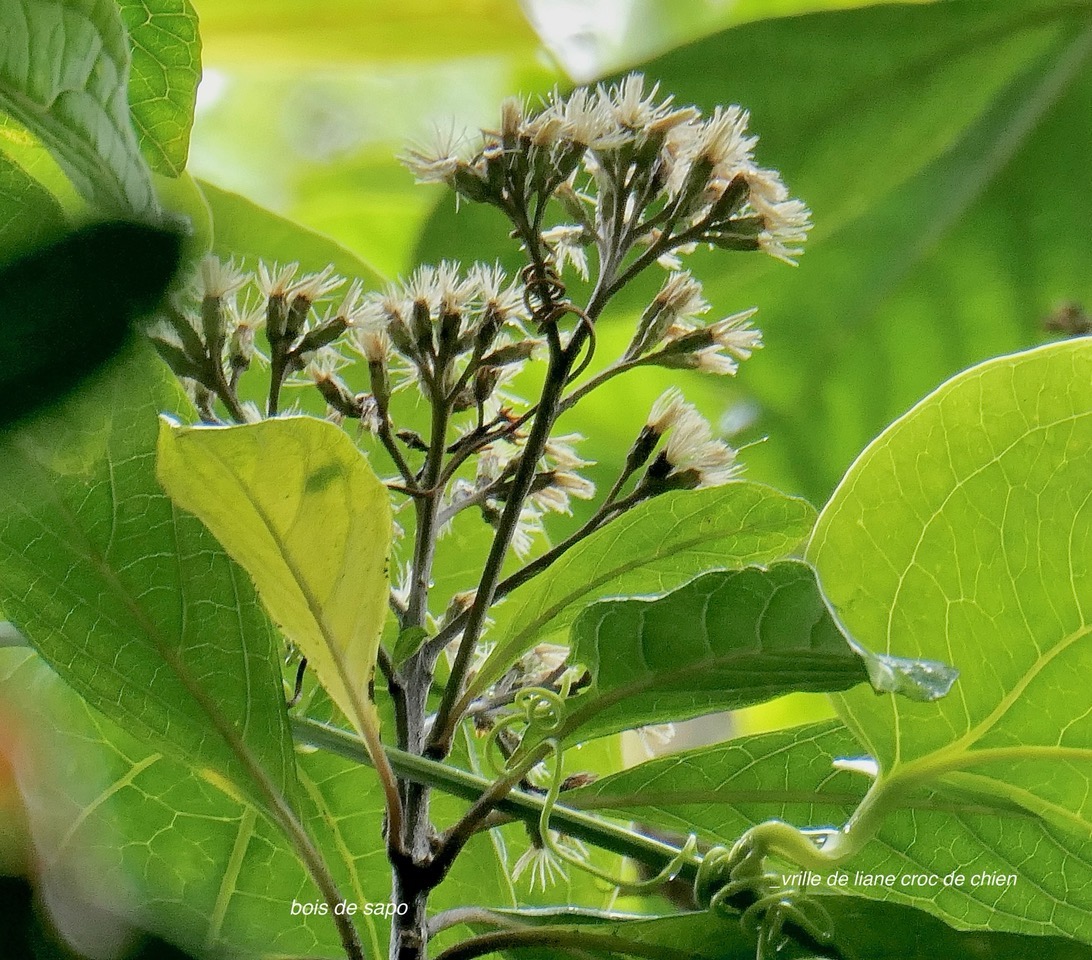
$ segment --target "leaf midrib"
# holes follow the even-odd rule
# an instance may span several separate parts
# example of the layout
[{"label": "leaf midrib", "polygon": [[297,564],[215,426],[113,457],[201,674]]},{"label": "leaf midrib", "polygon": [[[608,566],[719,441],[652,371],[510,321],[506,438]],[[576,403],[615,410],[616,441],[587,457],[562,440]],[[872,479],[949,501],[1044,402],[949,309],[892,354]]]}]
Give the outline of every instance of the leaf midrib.
[{"label": "leaf midrib", "polygon": [[236,483],[262,523],[275,546],[278,554],[304,599],[312,619],[318,627],[323,641],[330,653],[339,678],[357,715],[354,719],[361,727],[362,734],[369,729],[368,716],[358,692],[348,676],[344,659],[334,640],[332,630],[321,611],[321,605],[301,573],[286,544],[277,531],[270,516],[253,494],[251,489],[212,445],[206,445],[206,451]]},{"label": "leaf midrib", "polygon": [[993,729],[1048,664],[1079,641],[1092,634],[1092,626],[1082,625],[1037,659],[1030,669],[1026,671],[1019,681],[999,702],[992,712],[960,738],[935,751],[905,763],[896,763],[887,778],[892,781],[916,782],[1010,755],[1014,758],[1038,757],[1038,751],[1054,751],[1056,756],[1070,750],[1078,751],[1082,759],[1092,759],[1092,750],[1057,746],[1031,745],[1008,748],[969,749]]},{"label": "leaf midrib", "polygon": [[[764,804],[775,805],[796,804],[853,810],[860,802],[865,793],[841,793],[808,789],[756,789],[746,790],[711,788],[710,789],[649,791],[641,790],[619,794],[571,795],[566,798],[566,806],[584,811],[611,810],[630,812],[634,809],[655,809],[680,819],[680,814],[672,812],[672,807],[693,804],[714,804],[732,806],[744,804]],[[1030,811],[996,807],[985,803],[964,803],[958,801],[908,797],[893,805],[893,811],[902,810],[951,813],[955,815],[973,814],[1021,820],[1040,819]]]},{"label": "leaf midrib", "polygon": [[[274,783],[249,746],[232,724],[217,708],[214,700],[208,696],[137,599],[133,597],[110,563],[89,540],[79,518],[46,478],[39,488],[49,491],[53,505],[66,522],[76,541],[83,544],[82,552],[73,544],[70,550],[98,571],[103,583],[132,615],[136,625],[152,644],[158,655],[182,685],[196,705],[210,720],[214,729],[250,777],[251,785],[272,809],[283,804],[287,807],[280,785]],[[177,521],[171,509],[171,524],[177,543]],[[22,461],[33,470],[41,472],[41,468],[31,463],[24,454]],[[116,513],[116,503],[112,502],[111,513]],[[106,457],[112,462],[114,458],[109,452]]]}]

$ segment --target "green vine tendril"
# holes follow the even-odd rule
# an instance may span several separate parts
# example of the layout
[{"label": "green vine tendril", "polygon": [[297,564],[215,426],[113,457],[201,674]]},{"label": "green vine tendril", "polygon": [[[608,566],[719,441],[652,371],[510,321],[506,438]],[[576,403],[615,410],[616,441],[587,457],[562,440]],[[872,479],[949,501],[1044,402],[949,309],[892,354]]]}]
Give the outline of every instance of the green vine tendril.
[{"label": "green vine tendril", "polygon": [[[511,775],[516,757],[505,758],[500,770],[492,758],[500,732],[522,724],[525,734],[549,749],[551,764],[550,781],[538,822],[539,842],[553,857],[628,893],[650,892],[676,877],[688,863],[698,860],[693,892],[696,902],[703,908],[722,916],[738,918],[743,929],[757,940],[756,960],[770,960],[790,941],[784,927],[790,923],[821,944],[833,939],[833,921],[825,908],[813,898],[808,899],[806,888],[785,885],[780,875],[767,869],[767,856],[772,848],[806,844],[813,858],[823,854],[812,837],[783,822],[772,821],[747,831],[731,849],[718,845],[699,857],[697,836],[691,833],[675,856],[653,877],[638,881],[619,877],[592,865],[559,845],[552,835],[550,820],[564,781],[562,741],[548,735],[559,729],[565,716],[566,682],[558,692],[533,686],[519,691],[513,701],[515,711],[496,722],[486,742],[486,760],[498,775]],[[826,839],[832,831],[813,831]]]}]

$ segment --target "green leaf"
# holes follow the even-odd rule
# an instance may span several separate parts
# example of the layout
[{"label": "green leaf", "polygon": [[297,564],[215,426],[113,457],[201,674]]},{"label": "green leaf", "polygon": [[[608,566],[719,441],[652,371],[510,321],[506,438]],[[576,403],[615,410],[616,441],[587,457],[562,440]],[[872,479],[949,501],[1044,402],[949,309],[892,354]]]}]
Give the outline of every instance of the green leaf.
[{"label": "green leaf", "polygon": [[573,624],[571,663],[585,665],[591,676],[589,687],[567,703],[568,711],[554,736],[593,738],[613,732],[744,707],[795,691],[826,692],[846,689],[868,679],[863,659],[851,648],[826,609],[809,566],[791,560],[763,568],[754,567],[705,575],[655,601],[634,599],[593,603]]},{"label": "green leaf", "polygon": [[[940,921],[912,908],[848,897],[823,896],[821,903],[830,916],[833,939],[842,960],[933,960],[938,957],[973,957],[977,960],[1037,960],[1044,956],[1065,960],[1085,960],[1092,955],[1092,948],[1060,938],[1041,938],[1011,934],[959,933]],[[498,911],[498,918],[551,929],[563,937],[568,933],[596,938],[580,945],[580,956],[612,958],[622,955],[665,957],[681,956],[696,960],[753,960],[756,954],[756,941],[745,933],[737,920],[702,911],[662,917],[634,917],[617,914],[594,914],[569,910],[530,916]],[[510,954],[528,960],[552,960],[557,954],[551,948],[523,949]],[[778,952],[779,957],[813,960],[814,952],[791,943]]]},{"label": "green leaf", "polygon": [[240,196],[203,181],[198,182],[212,212],[214,235],[213,252],[223,258],[262,258],[268,261],[299,262],[304,270],[318,271],[332,263],[337,272],[348,277],[362,279],[371,286],[383,283],[384,277],[365,261],[330,238],[267,210]]},{"label": "green leaf", "polygon": [[0,112],[0,152],[48,192],[70,218],[77,221],[86,219],[88,206],[53,156],[35,135],[14,119]]},{"label": "green leaf", "polygon": [[[0,694],[22,742],[42,761],[22,768],[39,856],[60,869],[68,870],[110,908],[199,955],[303,957],[344,960],[344,952],[329,917],[291,915],[292,901],[316,903],[321,897],[283,837],[252,809],[193,775],[189,766],[165,756],[89,707],[36,657],[23,650],[0,650]],[[382,838],[383,795],[375,775],[360,759],[345,759],[325,751],[300,751],[297,756],[300,785],[298,809],[346,899],[358,903],[384,904],[390,896],[390,871]],[[431,900],[438,910],[474,902],[508,906],[514,905],[488,836],[475,837]],[[368,957],[385,956],[388,922],[382,916],[356,915]],[[451,822],[465,811],[465,802],[437,793],[431,806],[437,823]],[[309,711],[323,722],[336,707]]]},{"label": "green leaf", "polygon": [[299,648],[338,707],[373,748],[378,741],[378,717],[370,692],[388,600],[388,555],[391,537],[390,501],[386,489],[346,433],[330,422],[306,417],[287,417],[234,427],[188,427],[162,421],[158,449],[158,474],[165,489],[178,506],[199,518],[252,577],[269,612],[289,640]]},{"label": "green leaf", "polygon": [[500,640],[470,685],[471,694],[478,694],[502,675],[504,670],[540,638],[565,631],[586,605],[608,596],[663,595],[706,571],[733,569],[777,559],[791,554],[808,534],[815,514],[810,504],[757,484],[739,481],[719,488],[667,494],[638,506],[570,550],[545,573],[514,592],[497,610],[491,636]]},{"label": "green leaf", "polygon": [[402,663],[414,654],[428,637],[428,631],[421,627],[411,627],[398,634],[392,653],[392,657],[396,665]]},{"label": "green leaf", "polygon": [[233,792],[267,802],[269,789],[294,791],[294,769],[277,661],[279,643],[245,578],[197,521],[179,514],[157,486],[153,462],[157,411],[178,405],[178,394],[163,385],[159,364],[141,352],[49,420],[3,438],[0,465],[0,606],[52,667],[86,700],[138,737],[191,765],[200,775]]},{"label": "green leaf", "polygon": [[64,212],[53,196],[19,166],[0,153],[0,262],[6,261],[17,254],[38,246],[64,232],[68,222]]},{"label": "green leaf", "polygon": [[[690,0],[685,4],[672,0],[634,0],[623,23],[616,17],[581,24],[582,29],[574,32],[567,16],[546,16],[536,23],[548,46],[574,76],[588,76],[590,58],[599,71],[616,70],[732,25],[771,18],[800,16],[807,13],[868,5],[872,0],[738,0],[728,5],[715,0]],[[935,0],[888,0],[888,2],[931,2]]]},{"label": "green leaf", "polygon": [[[1005,930],[1038,935],[1062,935],[1086,939],[1092,917],[1084,892],[1092,887],[1092,839],[1063,831],[1015,805],[987,804],[978,796],[935,789],[923,789],[897,797],[873,840],[838,872],[848,876],[837,892],[912,905],[940,916],[961,929]],[[694,832],[708,843],[730,846],[749,828],[772,819],[810,828],[841,828],[860,804],[872,782],[865,765],[835,762],[861,759],[862,746],[850,731],[835,720],[686,751],[649,761],[564,794],[565,806],[655,825],[657,829],[684,835]],[[981,883],[981,877],[1017,876],[1017,883],[1000,886]],[[913,886],[901,878],[937,877],[934,887]],[[943,877],[962,873],[965,883],[944,886]],[[865,877],[895,877],[895,883],[866,884]],[[782,865],[787,874],[798,868]]]},{"label": "green leaf", "polygon": [[[106,908],[151,929],[199,956],[228,953],[345,957],[330,917],[290,915],[292,901],[315,902],[322,898],[282,835],[253,809],[194,775],[187,763],[172,759],[86,705],[37,658],[22,651],[0,651],[0,692],[39,755],[51,760],[25,772],[35,839],[42,858],[68,872]],[[382,856],[366,856],[381,849],[382,791],[370,770],[324,753],[299,754],[299,810],[345,897],[356,902],[383,901],[389,894],[389,867]],[[384,920],[360,917],[360,931],[370,957],[377,955],[387,933]]]},{"label": "green leaf", "polygon": [[132,126],[126,91],[130,61],[126,31],[116,4],[102,0],[38,0],[30,4],[17,0],[0,0],[0,19],[5,25],[5,42],[0,54],[0,107],[42,140],[86,199],[108,212],[141,217],[155,217],[159,210],[147,165],[144,161]]},{"label": "green leaf", "polygon": [[122,20],[128,31],[132,60],[129,81],[128,100],[142,153],[155,172],[177,177],[185,170],[198,84],[201,76],[200,47],[197,16],[189,0],[118,0]]},{"label": "green leaf", "polygon": [[[931,705],[845,694],[838,707],[880,769],[885,797],[925,784],[960,790],[986,802],[1023,808],[1062,832],[1087,841],[1092,832],[1092,706],[1085,677],[1092,602],[1092,475],[1087,468],[1092,449],[1092,340],[1083,338],[984,363],[949,381],[885,431],[857,460],[820,516],[808,553],[819,573],[824,592],[849,630],[871,647],[913,657],[941,657],[959,668],[964,679],[950,697]],[[998,917],[997,927],[1019,931],[1034,925],[1053,904],[1030,895],[1026,916]]]},{"label": "green leaf", "polygon": [[0,340],[0,427],[58,400],[122,350],[134,320],[147,314],[160,302],[179,265],[181,241],[177,235],[137,224],[109,223],[84,228],[0,268],[0,314],[5,335]]},{"label": "green leaf", "polygon": [[[646,65],[646,70],[683,101],[740,103],[752,111],[760,161],[780,169],[794,194],[812,206],[816,227],[797,271],[758,257],[698,256],[693,265],[716,309],[725,313],[756,305],[767,348],[741,373],[741,393],[756,402],[760,415],[754,431],[771,439],[748,453],[751,476],[823,501],[857,453],[902,411],[949,376],[976,362],[1041,342],[1040,320],[1063,301],[1092,299],[1084,236],[1092,205],[1080,171],[1087,152],[1087,118],[1092,86],[1092,11],[1087,4],[1033,0],[956,1],[921,5],[890,5],[742,26]],[[710,386],[704,394],[715,410],[727,402]]]},{"label": "green leaf", "polygon": [[565,806],[647,821],[667,831],[696,832],[701,838],[728,846],[752,825],[774,817],[802,826],[837,824],[846,820],[863,796],[868,785],[867,777],[833,769],[834,758],[858,756],[861,749],[839,721],[827,722],[743,738],[650,760],[565,794]]},{"label": "green leaf", "polygon": [[179,218],[187,226],[183,229],[187,257],[199,259],[211,250],[213,239],[213,228],[211,211],[200,187],[190,174],[184,172],[175,178],[157,174],[154,178],[159,198],[168,215]]}]

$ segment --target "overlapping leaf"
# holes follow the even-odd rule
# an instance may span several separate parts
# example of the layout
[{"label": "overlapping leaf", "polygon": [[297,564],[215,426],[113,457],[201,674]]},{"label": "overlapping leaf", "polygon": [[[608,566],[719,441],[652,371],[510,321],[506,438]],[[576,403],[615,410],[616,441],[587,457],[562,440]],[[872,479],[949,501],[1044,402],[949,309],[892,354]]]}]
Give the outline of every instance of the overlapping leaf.
[{"label": "overlapping leaf", "polygon": [[[807,553],[819,572],[824,591],[853,635],[882,652],[946,659],[965,677],[949,697],[931,705],[848,693],[839,699],[839,709],[867,752],[878,760],[889,796],[924,784],[957,790],[997,805],[1024,809],[1039,818],[1070,847],[1092,837],[1092,705],[1085,680],[1092,637],[1092,471],[1092,339],[1081,338],[982,364],[951,380],[894,424],[860,456],[821,515]],[[1037,897],[1028,888],[1042,867],[1025,862],[1025,913],[990,921],[995,928],[1021,930],[1061,911],[1054,896]],[[1087,903],[1092,879],[1077,880],[1079,863],[1067,864],[1067,900]]]},{"label": "overlapping leaf", "polygon": [[373,748],[378,742],[378,716],[369,691],[388,605],[388,564],[391,534],[390,495],[347,434],[332,423],[305,417],[288,417],[233,427],[181,426],[162,422],[158,448],[158,476],[175,503],[200,518],[253,579],[268,610],[288,638],[301,651],[332,698]]},{"label": "overlapping leaf", "polygon": [[0,47],[0,109],[14,117],[42,141],[84,196],[105,211],[131,216],[154,217],[159,209],[149,173],[132,126],[127,95],[130,57],[126,32],[117,6],[108,0],[2,0],[0,14],[5,30]]},{"label": "overlapping leaf", "polygon": [[[1062,831],[1018,806],[984,803],[981,797],[923,788],[904,796],[885,820],[876,838],[841,869],[849,879],[837,892],[910,904],[935,914],[962,929],[1006,930],[1035,935],[1063,935],[1086,940],[1092,917],[1087,893],[1092,889],[1092,840]],[[749,827],[776,818],[801,827],[841,828],[862,800],[871,781],[868,775],[835,764],[835,760],[860,758],[863,747],[837,720],[745,738],[652,760],[565,795],[567,806],[650,823],[684,836],[693,831],[705,841],[731,846]],[[895,884],[864,885],[861,875],[896,876]],[[937,877],[933,887],[902,883],[902,877]],[[952,873],[963,874],[963,884],[945,886],[942,879]],[[982,882],[982,876],[1018,879],[1001,885]]]},{"label": "overlapping leaf", "polygon": [[761,485],[739,481],[720,488],[665,495],[639,506],[568,551],[548,572],[518,590],[498,609],[492,635],[498,638],[497,646],[473,681],[471,691],[482,691],[539,638],[564,631],[587,604],[609,596],[662,595],[706,571],[732,569],[782,558],[797,548],[812,526],[813,510],[804,500],[788,497]]},{"label": "overlapping leaf", "polygon": [[63,232],[67,222],[63,210],[51,194],[17,165],[0,152],[0,263],[27,249],[39,246],[43,241]]},{"label": "overlapping leaf", "polygon": [[377,286],[384,278],[371,265],[330,238],[277,215],[238,195],[205,182],[200,182],[200,187],[209,205],[215,226],[215,252],[223,258],[261,258],[271,262],[299,262],[304,270],[320,270],[331,264],[344,276],[361,279]]},{"label": "overlapping leaf", "polygon": [[[561,726],[552,736],[592,738],[625,729],[686,719],[711,712],[736,709],[796,691],[829,692],[848,688],[868,680],[873,657],[852,647],[826,609],[809,565],[790,560],[763,568],[754,567],[705,575],[659,599],[606,601],[589,606],[573,625],[571,661],[589,668],[589,687],[573,700]],[[886,670],[906,678],[906,666],[888,661]]]},{"label": "overlapping leaf", "polygon": [[[0,693],[27,723],[27,737],[41,761],[25,771],[41,858],[71,872],[95,899],[202,956],[218,952],[337,959],[345,955],[329,917],[292,915],[292,901],[315,903],[322,898],[282,836],[252,809],[191,774],[190,770],[88,707],[37,658],[19,650],[0,650]],[[321,752],[299,753],[300,812],[346,899],[356,903],[385,903],[390,893],[390,870],[382,838],[383,796],[374,773],[360,762]],[[438,910],[477,900],[496,906],[512,906],[503,870],[487,836],[476,837],[433,899]],[[357,914],[358,926],[368,957],[385,955],[388,920]],[[433,808],[439,823],[447,822],[463,812],[466,803],[437,794]],[[311,713],[323,721],[331,720],[331,706],[319,707]]]},{"label": "overlapping leaf", "polygon": [[[58,400],[119,353],[129,337],[131,325],[159,304],[179,267],[181,242],[178,235],[138,224],[118,222],[95,225],[75,231],[0,267],[0,319],[5,334],[0,342],[0,425],[7,425]],[[51,227],[47,216],[40,221],[44,229]]]}]

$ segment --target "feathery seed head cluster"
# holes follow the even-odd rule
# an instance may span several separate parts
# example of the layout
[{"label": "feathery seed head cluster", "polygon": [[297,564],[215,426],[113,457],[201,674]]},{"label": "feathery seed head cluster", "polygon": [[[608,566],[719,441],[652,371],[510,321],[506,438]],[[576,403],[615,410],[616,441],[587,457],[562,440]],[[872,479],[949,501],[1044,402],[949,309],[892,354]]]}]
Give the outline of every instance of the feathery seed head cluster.
[{"label": "feathery seed head cluster", "polygon": [[554,90],[536,110],[516,98],[503,102],[499,129],[485,132],[472,153],[444,138],[429,148],[410,149],[402,159],[420,182],[446,182],[464,199],[498,206],[518,225],[525,201],[541,211],[555,195],[571,215],[575,197],[595,207],[577,226],[547,226],[539,236],[553,250],[559,272],[567,264],[586,276],[586,257],[573,252],[575,246],[615,249],[620,238],[633,248],[653,248],[657,258],[670,265],[702,243],[731,250],[760,250],[794,264],[811,225],[808,207],[790,197],[778,171],[758,166],[753,153],[759,138],[748,132],[749,114],[739,106],[717,107],[705,118],[695,106],[677,107],[639,74],[631,74],[615,85],[577,88],[566,95]]}]

